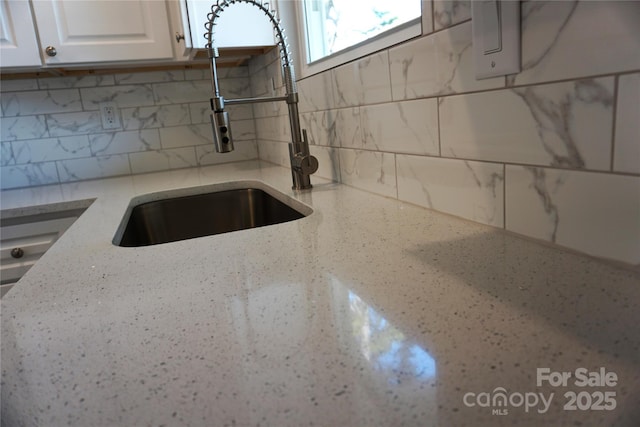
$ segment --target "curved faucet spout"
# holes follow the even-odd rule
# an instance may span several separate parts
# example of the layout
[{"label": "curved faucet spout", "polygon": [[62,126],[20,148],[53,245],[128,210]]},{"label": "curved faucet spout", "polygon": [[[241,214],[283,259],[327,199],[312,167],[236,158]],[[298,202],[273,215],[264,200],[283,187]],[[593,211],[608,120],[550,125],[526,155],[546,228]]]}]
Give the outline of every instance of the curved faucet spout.
[{"label": "curved faucet spout", "polygon": [[275,10],[270,10],[268,2],[260,0],[219,0],[211,7],[211,11],[207,16],[208,20],[205,24],[207,42],[206,47],[210,61],[213,96],[211,100],[211,120],[216,152],[229,152],[233,150],[233,141],[231,135],[228,113],[224,112],[225,100],[220,94],[216,65],[216,59],[219,55],[214,39],[215,27],[217,21],[226,8],[236,3],[246,3],[258,7],[269,19],[273,27],[279,48],[286,93],[285,97],[250,98],[244,99],[226,100],[227,104],[232,104],[279,101],[283,100],[287,102],[292,139],[289,145],[290,161],[294,190],[311,189],[310,176],[318,170],[318,160],[310,152],[306,132],[301,129],[300,124],[298,105],[298,96],[294,69],[290,50],[285,33]]}]

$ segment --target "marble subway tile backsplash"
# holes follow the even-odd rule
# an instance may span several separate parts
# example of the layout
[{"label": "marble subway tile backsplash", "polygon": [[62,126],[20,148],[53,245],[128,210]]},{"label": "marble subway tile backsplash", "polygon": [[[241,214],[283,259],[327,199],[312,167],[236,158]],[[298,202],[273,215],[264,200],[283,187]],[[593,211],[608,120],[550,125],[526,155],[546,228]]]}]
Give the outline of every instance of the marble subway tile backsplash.
[{"label": "marble subway tile backsplash", "polygon": [[466,218],[478,222],[498,227],[504,227],[503,207],[504,203],[504,168],[503,164],[467,161],[459,161],[452,159],[419,156],[397,155],[398,198],[404,201]]},{"label": "marble subway tile backsplash", "polygon": [[381,151],[430,155],[439,155],[438,132],[438,123],[437,101],[433,99],[416,100],[367,106],[361,107],[361,124],[363,131],[363,147],[370,150]]},{"label": "marble subway tile backsplash", "polygon": [[619,86],[617,104],[617,111],[615,133],[614,170],[620,172],[624,172],[640,174],[640,73],[625,75],[619,77]]},{"label": "marble subway tile backsplash", "polygon": [[[252,106],[234,106],[229,109],[234,121],[233,132],[240,148],[237,153],[226,155],[214,153],[209,120],[209,101],[211,86],[207,69],[192,69],[75,77],[58,77],[2,81],[1,113],[2,169],[1,189],[5,189],[131,174],[257,158],[256,135]],[[250,95],[249,67],[221,68],[220,82],[222,94],[229,97]],[[100,102],[116,102],[121,129],[104,130],[99,110]]]},{"label": "marble subway tile backsplash", "polygon": [[[320,175],[368,191],[500,228],[593,255],[640,266],[640,54],[640,3],[621,1],[522,1],[522,73],[483,80],[475,80],[472,52],[470,1],[423,0],[423,36],[298,81],[302,127],[308,129],[312,152],[322,159]],[[259,158],[288,166],[287,136],[285,110],[256,109]],[[260,88],[271,82],[260,82],[275,57],[250,63],[252,86]]]},{"label": "marble subway tile backsplash", "polygon": [[471,159],[532,164],[564,168],[606,170],[610,168],[611,140],[613,121],[614,77],[600,78],[544,85],[530,86],[442,98],[440,102],[440,127],[443,156]]},{"label": "marble subway tile backsplash", "polygon": [[61,182],[77,181],[121,175],[125,175],[130,173],[130,168],[129,157],[125,154],[114,154],[116,155],[98,156],[81,159],[69,159],[56,162],[59,176]]},{"label": "marble subway tile backsplash", "polygon": [[341,178],[343,183],[385,196],[395,198],[397,197],[395,154],[371,151],[353,150],[340,150],[340,166]]},{"label": "marble subway tile backsplash", "polygon": [[196,156],[194,150],[188,147],[179,148],[160,150],[147,151],[132,153],[129,156],[131,165],[132,173],[142,173],[172,169],[191,167],[197,166]]},{"label": "marble subway tile backsplash", "polygon": [[332,71],[333,75],[333,99],[337,107],[346,107],[370,104],[382,102],[387,102],[391,100],[391,89],[389,86],[389,74],[388,51],[383,51],[352,63],[341,66]]},{"label": "marble subway tile backsplash", "polygon": [[55,112],[67,112],[82,111],[82,104],[80,96],[77,90],[69,89],[63,89],[59,90],[35,91],[4,93],[0,101],[3,117],[25,116],[50,113]]},{"label": "marble subway tile backsplash", "polygon": [[555,243],[597,256],[616,259],[631,264],[638,264],[638,255],[640,251],[640,176],[611,175],[598,173],[508,165],[506,172],[506,229],[521,234]]},{"label": "marble subway tile backsplash", "polygon": [[443,29],[455,24],[471,19],[471,0],[433,0],[433,24],[435,30]]},{"label": "marble subway tile backsplash", "polygon": [[505,78],[501,77],[479,80],[475,80],[473,65],[471,22],[469,21],[445,31],[438,32],[429,37],[423,37],[408,42],[389,50],[389,62],[392,94],[394,100],[401,100],[450,94],[486,90],[505,86]]},{"label": "marble subway tile backsplash", "polygon": [[75,158],[90,157],[92,153],[89,139],[87,135],[65,137],[37,139],[25,141],[17,141],[6,144],[11,144],[13,159],[13,164],[37,163]]},{"label": "marble subway tile backsplash", "polygon": [[522,71],[508,79],[511,84],[528,84],[637,70],[640,69],[640,40],[638,22],[640,22],[640,5],[635,1],[599,1],[581,0],[544,2],[529,0],[521,3],[522,27]]}]

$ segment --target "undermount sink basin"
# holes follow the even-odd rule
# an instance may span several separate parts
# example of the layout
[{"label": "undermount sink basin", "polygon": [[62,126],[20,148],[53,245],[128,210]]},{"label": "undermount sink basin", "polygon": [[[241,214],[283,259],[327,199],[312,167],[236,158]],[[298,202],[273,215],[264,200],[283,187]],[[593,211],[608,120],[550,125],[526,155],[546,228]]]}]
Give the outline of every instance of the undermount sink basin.
[{"label": "undermount sink basin", "polygon": [[[123,220],[120,229],[124,228],[121,238],[114,238],[115,245],[126,247],[135,247],[159,244],[265,226],[296,220],[304,217],[310,213],[311,209],[292,199],[287,201],[299,203],[297,210],[260,188],[236,188],[199,194],[165,198],[137,204],[133,201]],[[287,200],[287,196],[281,194],[281,198]]]}]

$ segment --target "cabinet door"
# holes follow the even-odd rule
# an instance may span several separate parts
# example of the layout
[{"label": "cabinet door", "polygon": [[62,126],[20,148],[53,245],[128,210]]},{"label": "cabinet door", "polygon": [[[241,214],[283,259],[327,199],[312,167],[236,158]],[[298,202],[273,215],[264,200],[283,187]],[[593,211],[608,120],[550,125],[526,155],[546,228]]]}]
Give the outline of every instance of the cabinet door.
[{"label": "cabinet door", "polygon": [[41,61],[37,40],[29,3],[27,0],[2,0],[0,4],[0,66],[5,67],[18,67],[41,66]]},{"label": "cabinet door", "polygon": [[[45,63],[51,65],[74,63],[160,59],[169,59],[173,57],[167,13],[165,1],[143,0],[98,0],[88,1],[66,0],[39,0],[33,2],[35,16]],[[47,56],[46,49],[50,46],[56,50],[56,56]]]},{"label": "cabinet door", "polygon": [[185,0],[167,0],[170,24],[173,37],[172,42],[174,45],[175,59],[179,61],[187,61],[191,59],[190,55],[192,48],[191,43],[191,39],[189,35],[189,23]]},{"label": "cabinet door", "polygon": [[0,294],[4,295],[10,288],[12,284],[18,281],[74,222],[78,218],[74,216],[61,218],[35,221],[0,227]]},{"label": "cabinet door", "polygon": [[[274,32],[270,21],[258,7],[250,4],[237,3],[231,5],[222,12],[216,22],[214,43],[216,47],[221,48],[256,47],[271,46],[275,44]],[[206,33],[205,25],[207,21],[207,14],[211,12],[211,6],[215,4],[215,0],[186,0],[189,18],[191,37],[191,41],[194,48],[204,48],[206,43],[205,33]],[[271,8],[274,8],[275,1],[270,1]]]}]

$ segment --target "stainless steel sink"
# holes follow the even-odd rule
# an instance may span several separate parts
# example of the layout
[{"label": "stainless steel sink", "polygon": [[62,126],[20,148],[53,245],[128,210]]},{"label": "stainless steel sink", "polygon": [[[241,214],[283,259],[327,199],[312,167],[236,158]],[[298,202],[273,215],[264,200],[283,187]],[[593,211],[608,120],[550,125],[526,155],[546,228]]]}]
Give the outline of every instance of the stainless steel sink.
[{"label": "stainless steel sink", "polygon": [[279,200],[262,189],[256,188],[241,188],[156,200],[136,205],[131,209],[130,214],[123,219],[126,225],[120,239],[113,239],[116,246],[133,247],[153,245],[259,227],[292,221],[302,218],[306,215]]}]

